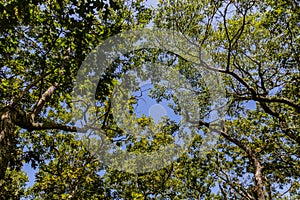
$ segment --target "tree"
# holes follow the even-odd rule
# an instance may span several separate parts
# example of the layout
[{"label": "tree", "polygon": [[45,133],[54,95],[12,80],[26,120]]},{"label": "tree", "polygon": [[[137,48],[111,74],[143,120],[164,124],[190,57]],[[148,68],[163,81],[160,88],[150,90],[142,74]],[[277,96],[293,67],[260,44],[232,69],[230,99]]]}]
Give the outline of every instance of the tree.
[{"label": "tree", "polygon": [[[278,2],[266,1],[257,2],[251,1],[203,1],[196,4],[192,1],[161,1],[155,14],[155,25],[160,28],[166,28],[181,32],[194,45],[198,45],[200,50],[205,51],[207,60],[210,64],[204,65],[207,70],[214,71],[222,75],[227,94],[228,106],[224,129],[219,131],[221,136],[217,148],[207,153],[207,158],[202,157],[200,149],[203,144],[200,137],[191,144],[187,152],[171,165],[163,169],[152,173],[137,174],[134,178],[129,174],[115,172],[106,174],[111,185],[117,185],[116,195],[120,198],[139,199],[271,199],[297,199],[299,191],[299,87],[297,79],[299,75],[299,29],[296,25],[299,21],[298,2],[282,1]],[[192,64],[180,56],[167,52],[162,51],[154,53],[148,48],[149,57],[157,59],[163,55],[168,55],[173,66],[181,70],[187,69],[186,73],[182,72],[193,83],[202,79],[193,77]],[[154,92],[158,98],[168,98],[164,86],[157,86]],[[212,125],[204,121],[198,121],[199,128],[204,130]],[[199,104],[204,108],[206,102],[200,100]],[[203,117],[210,110],[204,110]],[[195,90],[199,89],[200,85],[196,86]]]},{"label": "tree", "polygon": [[[196,4],[192,1],[177,1],[173,3],[162,1],[158,8],[157,23],[159,27],[169,28],[179,31],[188,37],[193,38],[193,42],[206,51],[214,66],[206,66],[207,69],[220,73],[223,77],[227,91],[227,96],[230,103],[225,128],[220,133],[222,137],[219,144],[220,150],[214,156],[216,168],[210,173],[215,174],[221,194],[224,198],[269,199],[281,197],[278,188],[283,188],[293,197],[299,190],[299,175],[298,171],[299,159],[299,112],[299,81],[295,81],[299,76],[299,27],[295,24],[299,23],[299,2],[293,1],[238,1],[203,1]],[[247,103],[254,101],[256,106],[253,110],[247,108]]]},{"label": "tree", "polygon": [[[86,150],[80,149],[80,145],[74,141],[69,133],[77,131],[74,124],[70,123],[71,93],[75,76],[86,55],[104,39],[121,31],[139,26],[143,26],[147,21],[150,15],[150,11],[143,6],[142,1],[128,2],[115,0],[103,1],[75,1],[71,0],[61,1],[1,1],[1,37],[0,41],[1,45],[0,56],[1,77],[0,114],[1,118],[0,127],[1,132],[0,137],[0,196],[4,198],[18,199],[24,190],[24,185],[26,180],[25,175],[21,168],[24,162],[31,163],[33,167],[41,169],[37,175],[37,183],[32,190],[37,198],[60,199],[64,197],[69,198],[85,198],[88,191],[80,192],[76,189],[80,187],[92,191],[90,182],[99,178],[96,174],[95,168]],[[81,164],[84,169],[74,172],[74,176],[69,174],[73,168],[67,165],[73,160],[75,169]],[[86,182],[78,181],[79,177],[86,177]],[[75,164],[82,159],[87,163]],[[70,157],[64,155],[70,149]],[[66,175],[71,179],[65,179]],[[60,172],[59,168],[65,169]]]},{"label": "tree", "polygon": [[[160,1],[157,8],[152,10],[145,8],[140,1],[127,2],[123,1],[78,1],[67,0],[50,2],[26,1],[5,1],[0,4],[2,11],[1,18],[0,56],[1,76],[0,113],[1,117],[0,128],[0,196],[6,199],[18,199],[25,197],[32,199],[247,199],[298,199],[300,190],[299,180],[300,106],[299,74],[300,64],[299,54],[300,44],[299,30],[300,12],[298,1],[274,1],[268,0],[258,1],[222,1],[214,0],[197,2],[189,0],[175,1]],[[174,142],[174,134],[178,133],[179,126],[178,122],[167,119],[156,134],[138,139],[137,132],[125,133],[112,115],[111,102],[112,91],[119,83],[119,77],[147,61],[164,64],[178,70],[192,86],[192,90],[198,95],[198,100],[200,120],[191,122],[197,130],[204,134],[197,134],[184,153],[169,165],[155,171],[132,173],[117,170],[96,159],[86,146],[72,133],[80,129],[84,131],[86,127],[77,127],[71,120],[71,110],[74,105],[71,101],[71,92],[78,69],[92,49],[109,37],[125,30],[142,27],[150,22],[153,13],[153,26],[179,32],[193,45],[198,47],[200,56],[205,55],[203,66],[207,70],[220,75],[223,80],[228,105],[223,128],[214,130],[221,135],[216,147],[202,154],[201,148],[205,137],[214,126],[204,118],[211,112],[211,106],[208,102],[209,94],[201,76],[193,71],[194,64],[177,54],[160,49],[142,49],[123,55],[111,64],[100,79],[95,96],[98,102],[97,110],[99,118],[97,122],[113,144],[124,147],[130,152],[153,152],[167,144]],[[168,88],[163,85],[155,84],[149,94],[159,102],[163,99],[172,100],[174,112],[181,113],[184,109],[176,98],[168,93]],[[29,163],[38,170],[35,183],[31,188],[25,189],[26,175],[22,170],[23,163]],[[129,125],[138,124],[142,127],[156,128],[150,117],[142,116],[131,119]],[[139,95],[126,99],[128,107],[123,110],[136,116],[134,106],[139,103]],[[151,77],[151,69],[146,69],[145,78]]]}]

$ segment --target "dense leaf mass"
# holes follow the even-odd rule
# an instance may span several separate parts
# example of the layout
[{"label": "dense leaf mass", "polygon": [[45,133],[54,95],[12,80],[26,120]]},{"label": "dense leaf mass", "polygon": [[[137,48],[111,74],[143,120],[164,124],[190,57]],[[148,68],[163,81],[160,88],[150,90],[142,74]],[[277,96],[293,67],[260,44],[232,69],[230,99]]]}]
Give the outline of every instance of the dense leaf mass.
[{"label": "dense leaf mass", "polygon": [[[0,147],[0,199],[261,199],[300,199],[300,77],[300,2],[296,0],[223,0],[180,0],[176,1],[160,0],[156,7],[149,8],[143,0],[78,0],[23,0],[2,0],[0,4]],[[126,99],[126,108],[121,105],[113,105],[118,109],[136,116],[124,122],[130,125],[128,133],[118,126],[119,119],[114,115],[111,106],[114,89],[119,83],[121,77],[129,71],[148,62],[164,64],[177,70],[187,80],[196,96],[200,119],[194,125],[199,132],[181,156],[165,167],[157,170],[143,173],[131,173],[117,170],[98,160],[76,135],[78,128],[72,117],[78,113],[73,112],[72,92],[78,70],[90,52],[108,38],[124,31],[143,28],[147,25],[178,32],[199,48],[199,55],[205,55],[206,69],[219,75],[222,79],[226,94],[227,108],[222,130],[217,130],[220,137],[215,147],[205,152],[201,151],[204,137],[212,126],[205,118],[211,113],[210,94],[203,80],[203,75],[196,74],[192,63],[175,53],[159,49],[142,49],[124,54],[112,63],[108,63],[107,69],[101,77],[91,77],[80,89],[88,90],[89,81],[95,78],[99,79],[95,97],[97,103],[93,110],[98,120],[88,126],[97,125],[108,139],[119,147],[125,148],[129,152],[153,152],[173,142],[180,126],[176,120],[164,118],[163,125],[158,128],[151,117],[138,115],[135,108],[143,101],[141,88],[135,88],[135,94]],[[170,108],[178,115],[185,109],[164,85],[154,84],[148,94],[159,103],[165,100],[171,102]],[[159,130],[152,134],[139,136],[140,132],[134,129],[134,123],[143,129]],[[141,76],[154,82],[150,67]],[[122,90],[118,96],[123,98]],[[34,175],[34,180],[28,180]]]}]

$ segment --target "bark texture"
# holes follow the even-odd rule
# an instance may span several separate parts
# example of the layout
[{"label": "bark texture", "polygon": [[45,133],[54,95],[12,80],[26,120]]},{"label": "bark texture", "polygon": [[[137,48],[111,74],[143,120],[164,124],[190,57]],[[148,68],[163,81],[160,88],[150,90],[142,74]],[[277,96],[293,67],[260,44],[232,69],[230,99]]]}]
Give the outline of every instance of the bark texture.
[{"label": "bark texture", "polygon": [[0,115],[1,119],[0,122],[0,179],[2,179],[5,177],[5,173],[10,161],[14,157],[14,153],[16,149],[16,138],[17,138],[16,134],[17,134],[16,130],[16,126],[13,121],[16,121],[17,116],[15,112],[7,107],[0,111]]}]

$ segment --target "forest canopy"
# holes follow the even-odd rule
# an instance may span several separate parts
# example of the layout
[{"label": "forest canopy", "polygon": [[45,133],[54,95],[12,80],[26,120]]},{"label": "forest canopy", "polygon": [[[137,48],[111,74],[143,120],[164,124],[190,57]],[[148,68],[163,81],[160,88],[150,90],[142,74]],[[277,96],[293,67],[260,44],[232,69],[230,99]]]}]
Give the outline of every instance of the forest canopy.
[{"label": "forest canopy", "polygon": [[[261,199],[300,199],[300,185],[300,2],[296,0],[265,0],[259,1],[237,0],[179,0],[175,1],[161,0],[155,7],[149,6],[149,1],[139,0],[79,0],[46,1],[32,0],[2,0],[0,4],[0,159],[0,199]],[[118,149],[137,157],[141,155],[155,155],[163,150],[167,153],[154,159],[142,157],[139,163],[132,164],[127,157],[111,149]],[[206,138],[215,138],[215,144],[207,142]],[[142,45],[153,39],[155,45]],[[219,106],[210,100],[220,98]],[[186,142],[184,149],[175,149]],[[93,98],[93,106],[88,104],[89,100]],[[220,114],[216,118],[212,117],[216,112]],[[81,122],[74,120],[82,117]],[[202,71],[197,71],[200,64]],[[113,158],[105,155],[114,154]],[[159,114],[160,122],[156,118]]]}]

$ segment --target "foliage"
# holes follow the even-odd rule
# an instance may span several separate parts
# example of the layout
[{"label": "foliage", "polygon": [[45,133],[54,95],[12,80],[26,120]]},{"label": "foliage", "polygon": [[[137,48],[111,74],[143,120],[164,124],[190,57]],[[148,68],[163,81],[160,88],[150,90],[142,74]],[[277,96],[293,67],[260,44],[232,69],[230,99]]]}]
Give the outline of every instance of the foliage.
[{"label": "foliage", "polygon": [[[27,191],[28,196],[38,199],[87,198],[102,199],[105,193],[101,179],[97,172],[104,168],[92,162],[88,152],[77,143],[72,133],[77,130],[66,127],[74,125],[71,121],[71,92],[77,71],[87,54],[104,40],[110,36],[118,33],[122,30],[143,26],[148,22],[151,12],[143,6],[142,1],[129,2],[125,1],[75,1],[71,0],[57,1],[12,1],[1,1],[0,5],[1,9],[0,52],[1,83],[0,87],[1,131],[1,171],[1,195],[5,199],[19,199],[24,193],[24,173],[20,171],[23,162],[30,163],[34,169],[38,169],[35,185]],[[2,116],[8,116],[4,121]],[[11,136],[2,138],[5,134]],[[104,90],[103,96],[108,95]],[[11,149],[9,153],[6,149]]]},{"label": "foliage", "polygon": [[[300,92],[299,88],[300,52],[300,2],[295,0],[232,1],[206,0],[196,2],[191,0],[171,1],[161,0],[157,7],[152,9],[146,8],[142,0],[132,1],[115,0],[103,1],[83,1],[67,0],[59,1],[9,0],[0,2],[0,79],[0,113],[1,117],[0,130],[0,199],[210,199],[298,199],[300,191],[300,151]],[[151,19],[154,27],[176,30],[200,48],[200,53],[208,64],[205,69],[219,73],[223,80],[228,104],[223,130],[218,130],[220,138],[215,148],[202,155],[203,138],[211,124],[204,119],[210,112],[209,93],[201,77],[193,71],[193,64],[176,54],[158,49],[144,49],[126,54],[117,59],[100,79],[96,92],[98,123],[111,142],[132,152],[152,152],[173,142],[179,126],[176,121],[165,119],[165,126],[155,124],[152,119],[146,116],[138,116],[134,109],[141,100],[138,95],[127,98],[126,110],[120,103],[114,108],[133,114],[124,123],[133,130],[129,133],[124,132],[118,125],[118,119],[114,118],[111,107],[111,99],[114,88],[118,86],[121,75],[146,62],[161,63],[178,70],[193,87],[194,92],[198,95],[199,114],[201,118],[197,124],[197,130],[201,131],[180,157],[169,165],[159,170],[142,173],[132,173],[120,171],[104,165],[74,134],[77,130],[72,119],[72,109],[71,94],[77,72],[87,55],[106,39],[125,30],[141,28],[150,23]],[[174,104],[170,106],[177,114],[184,110],[177,99],[168,92],[168,88],[156,83],[148,94],[159,102],[167,99]],[[34,185],[26,185],[27,177],[22,168],[25,162],[29,164],[36,170]],[[145,128],[160,130],[154,135],[139,136],[140,132],[134,130],[134,124],[139,124],[141,131]],[[150,78],[151,74],[144,73],[144,79]],[[81,86],[84,91],[88,84]]]}]

